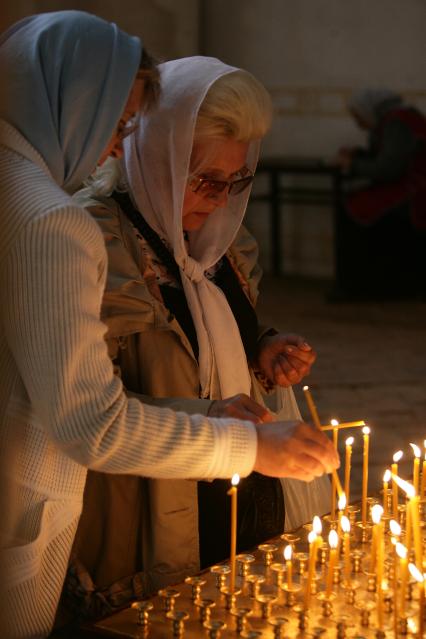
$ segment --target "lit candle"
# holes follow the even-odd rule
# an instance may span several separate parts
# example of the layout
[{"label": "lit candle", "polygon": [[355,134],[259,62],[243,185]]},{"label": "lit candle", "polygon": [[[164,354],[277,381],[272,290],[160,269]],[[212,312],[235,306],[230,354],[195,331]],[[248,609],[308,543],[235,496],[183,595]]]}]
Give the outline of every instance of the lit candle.
[{"label": "lit candle", "polygon": [[422,484],[420,490],[420,500],[421,498],[422,500],[425,495],[426,487],[426,438],[423,443],[423,444],[425,451],[425,457],[423,461],[422,476]]},{"label": "lit candle", "polygon": [[346,497],[345,493],[342,493],[339,498],[338,503],[338,526],[341,527],[341,522],[342,516],[343,516],[346,509],[347,503]]},{"label": "lit candle", "polygon": [[377,529],[376,538],[377,551],[376,552],[376,568],[377,590],[377,608],[378,626],[379,630],[383,630],[383,579],[384,557],[384,526],[381,519],[383,512],[383,508],[379,505],[377,505],[372,507],[372,516],[375,523],[375,528]]},{"label": "lit candle", "polygon": [[421,499],[423,499],[425,495],[426,485],[426,440],[424,440],[424,445],[425,451],[423,463],[422,468],[422,475],[421,484],[420,495]]},{"label": "lit candle", "polygon": [[416,444],[410,443],[414,454],[413,467],[413,485],[417,495],[419,492],[419,483],[420,461],[421,453],[420,449]]},{"label": "lit candle", "polygon": [[[349,428],[361,427],[365,426],[365,421],[363,420],[360,420],[356,421],[339,423],[338,426],[338,430]],[[321,431],[327,431],[332,430],[336,427],[332,424],[328,424],[330,425],[325,425],[321,426]]]},{"label": "lit candle", "polygon": [[384,474],[383,477],[383,511],[384,516],[388,516],[388,485],[389,481],[391,478],[391,473],[389,469],[387,469]]},{"label": "lit candle", "polygon": [[346,503],[345,514],[347,515],[350,498],[350,483],[351,463],[352,449],[352,445],[354,441],[354,437],[348,437],[345,442],[346,451],[345,460],[345,475],[344,490],[346,498]]},{"label": "lit candle", "polygon": [[379,528],[382,516],[384,511],[382,507],[378,503],[371,508],[371,513],[373,524],[374,524],[372,532],[371,562],[370,563],[370,572],[374,573],[377,561],[378,541],[379,532]]},{"label": "lit candle", "polygon": [[367,425],[362,429],[364,442],[363,451],[363,463],[362,486],[362,525],[365,526],[367,522],[367,501],[368,479],[368,469],[369,447],[369,439],[370,429]]},{"label": "lit candle", "polygon": [[415,494],[415,490],[413,485],[397,476],[392,475],[392,478],[406,494],[409,501],[406,506],[406,543],[410,545],[407,546],[408,551],[410,551],[411,543],[411,534],[412,534],[414,542],[416,561],[417,567],[421,570],[423,566],[422,551],[422,543],[419,510],[419,497]]},{"label": "lit candle", "polygon": [[285,547],[284,552],[284,558],[286,562],[287,584],[289,591],[292,587],[292,547],[290,544]]},{"label": "lit candle", "polygon": [[326,584],[326,596],[329,597],[332,591],[333,579],[333,574],[337,556],[338,536],[337,532],[335,530],[331,530],[329,534],[328,541],[330,548],[329,563],[327,579]]},{"label": "lit candle", "polygon": [[425,598],[424,585],[425,575],[421,573],[418,569],[414,563],[410,563],[408,567],[410,572],[414,579],[418,582],[419,590],[419,604],[418,623],[417,636],[422,639],[424,635],[424,602]]},{"label": "lit candle", "polygon": [[[392,487],[393,491],[393,517],[398,520],[398,488],[397,484],[393,481]],[[393,456],[393,463],[391,466],[391,471],[393,475],[398,475],[398,463],[403,455],[403,451],[399,449]]]},{"label": "lit candle", "polygon": [[403,616],[405,612],[405,603],[408,574],[407,550],[405,546],[398,541],[396,544],[396,552],[400,560],[399,562],[400,568],[400,615]]},{"label": "lit candle", "polygon": [[322,526],[320,518],[316,515],[313,519],[313,530],[308,534],[309,550],[309,562],[307,579],[304,600],[304,610],[308,608],[310,597],[312,581],[313,580],[316,566],[316,561],[318,549],[322,544],[322,535],[321,537]]},{"label": "lit candle", "polygon": [[311,394],[308,386],[303,386],[303,390],[305,397],[311,416],[313,422],[317,429],[321,429],[321,425],[318,413]]},{"label": "lit candle", "polygon": [[344,561],[344,581],[345,585],[349,585],[350,581],[351,570],[350,557],[350,522],[347,516],[343,515],[340,523],[343,534]]},{"label": "lit candle", "polygon": [[238,474],[234,474],[231,480],[232,485],[227,494],[231,496],[231,528],[230,551],[230,592],[233,593],[235,589],[236,559],[237,533],[237,488],[240,478]]},{"label": "lit candle", "polygon": [[401,527],[398,522],[392,519],[389,524],[390,530],[393,536],[391,538],[391,542],[393,546],[393,614],[393,618],[394,636],[397,637],[398,631],[398,596],[397,598],[398,590],[398,565],[396,549],[396,545],[401,534]]},{"label": "lit candle", "polygon": [[[334,472],[332,475],[331,499],[331,519],[334,520],[336,515],[336,475]],[[338,422],[336,419],[332,419],[331,424],[333,427],[333,444],[336,450],[338,446]]]}]

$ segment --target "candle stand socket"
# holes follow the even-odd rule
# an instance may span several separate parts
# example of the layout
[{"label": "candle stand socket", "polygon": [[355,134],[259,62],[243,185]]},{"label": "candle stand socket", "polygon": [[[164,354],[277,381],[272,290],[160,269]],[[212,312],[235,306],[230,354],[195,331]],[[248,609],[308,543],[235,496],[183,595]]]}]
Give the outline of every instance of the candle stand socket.
[{"label": "candle stand socket", "polygon": [[337,585],[340,584],[341,580],[341,566],[338,564],[336,564],[333,569],[333,584]]},{"label": "candle stand socket", "polygon": [[164,599],[164,609],[166,613],[173,612],[175,606],[175,602],[176,598],[180,596],[181,593],[179,591],[172,588],[165,588],[158,591],[158,595]]},{"label": "candle stand socket", "polygon": [[172,621],[173,637],[179,638],[183,636],[184,632],[184,623],[189,617],[188,612],[184,611],[178,611],[172,610],[174,611],[168,611],[166,617]]},{"label": "candle stand socket", "polygon": [[328,618],[332,616],[333,612],[333,602],[336,598],[335,593],[325,594],[327,592],[323,591],[317,594],[317,600],[321,603],[322,609],[322,616]]},{"label": "candle stand socket", "polygon": [[406,519],[406,505],[404,504],[399,504],[398,507],[398,521],[402,529],[405,529]]},{"label": "candle stand socket", "polygon": [[283,581],[283,576],[285,569],[285,564],[281,563],[272,563],[270,567],[273,572],[274,572],[275,576],[275,584],[276,584],[279,589]]},{"label": "candle stand socket", "polygon": [[367,592],[376,592],[377,582],[376,573],[369,572],[365,571],[365,574],[367,578]]},{"label": "candle stand socket", "polygon": [[291,545],[293,550],[298,542],[300,541],[300,536],[297,535],[293,533],[285,533],[280,535],[280,539],[286,543],[284,544]]},{"label": "candle stand socket", "polygon": [[203,624],[211,619],[211,612],[212,608],[216,606],[215,600],[210,599],[200,599],[195,602],[195,604],[199,609],[200,620]]},{"label": "candle stand socket", "polygon": [[317,574],[314,574],[312,578],[311,585],[311,589],[310,591],[311,595],[316,595],[318,592],[318,585],[319,579]]},{"label": "candle stand socket", "polygon": [[293,583],[290,587],[287,583],[281,584],[281,589],[284,594],[284,605],[287,607],[293,607],[296,602],[296,598],[297,594],[301,591],[301,585]]},{"label": "candle stand socket", "polygon": [[210,620],[203,624],[205,628],[209,630],[209,639],[219,639],[221,635],[222,630],[226,629],[227,626],[225,622],[221,620]]},{"label": "candle stand socket", "polygon": [[257,595],[256,601],[260,604],[261,608],[261,615],[262,619],[269,619],[271,615],[272,605],[277,601],[277,597],[275,595],[267,593]]},{"label": "candle stand socket", "polygon": [[215,575],[215,584],[217,589],[220,590],[226,585],[226,577],[230,572],[230,566],[226,564],[221,565],[215,565],[210,568],[210,572]]},{"label": "candle stand socket", "polygon": [[398,635],[404,636],[408,635],[409,630],[408,627],[408,616],[406,615],[400,615],[397,622],[397,627]]},{"label": "candle stand socket", "polygon": [[328,544],[324,542],[319,549],[319,562],[323,567],[326,563],[329,555],[329,548]]},{"label": "candle stand socket", "polygon": [[206,584],[206,580],[201,577],[197,576],[190,576],[185,579],[185,583],[191,585],[191,596],[193,604],[200,598],[202,586]]},{"label": "candle stand socket", "polygon": [[352,558],[352,571],[354,574],[358,574],[361,572],[362,566],[362,561],[364,554],[362,551],[358,550],[354,550],[351,554]]},{"label": "candle stand socket", "polygon": [[267,622],[273,626],[273,633],[274,639],[285,639],[284,632],[284,628],[286,623],[288,623],[288,619],[284,617],[274,617]]},{"label": "candle stand socket", "polygon": [[264,564],[267,568],[271,565],[273,557],[273,553],[279,548],[274,544],[261,544],[257,547],[263,555]]},{"label": "candle stand socket", "polygon": [[349,604],[350,605],[354,605],[355,603],[356,596],[356,592],[359,587],[359,583],[355,581],[351,581],[343,585],[345,596],[345,603]]},{"label": "candle stand socket", "polygon": [[309,556],[308,553],[302,552],[296,552],[294,555],[296,561],[297,559],[299,566],[298,572],[301,577],[305,574],[305,572],[308,561]]},{"label": "candle stand socket", "polygon": [[338,520],[336,517],[332,517],[329,513],[329,515],[325,515],[322,519],[324,523],[328,526],[328,531],[333,530],[337,530],[338,528]]},{"label": "candle stand socket", "polygon": [[250,554],[241,554],[236,556],[236,558],[238,569],[238,574],[245,580],[249,573],[250,564],[255,561],[255,557]]},{"label": "candle stand socket", "polygon": [[148,627],[149,621],[149,613],[154,607],[151,601],[141,601],[139,602],[134,602],[131,604],[131,608],[136,610],[138,615],[138,619],[137,623],[144,628]]},{"label": "candle stand socket", "polygon": [[350,523],[351,529],[355,528],[356,523],[357,515],[360,511],[360,509],[355,505],[349,505],[348,508],[348,516]]},{"label": "candle stand socket", "polygon": [[376,608],[375,603],[371,601],[363,601],[355,604],[355,608],[360,611],[360,623],[362,627],[366,628],[370,626],[370,619],[372,611]]},{"label": "candle stand socket", "polygon": [[298,619],[298,627],[302,632],[303,633],[307,628],[309,619],[307,609],[303,606],[299,604],[294,607],[295,614],[296,612]]},{"label": "candle stand socket", "polygon": [[371,542],[371,539],[372,525],[368,523],[364,524],[361,522],[357,522],[356,525],[356,529],[358,533],[358,539],[362,544],[366,544]]},{"label": "candle stand socket", "polygon": [[224,595],[226,604],[225,607],[227,611],[229,611],[234,610],[237,597],[241,594],[242,590],[237,590],[235,589],[232,593],[228,587],[223,587],[220,592]]},{"label": "candle stand socket", "polygon": [[253,611],[249,608],[237,608],[232,610],[231,609],[231,614],[236,617],[236,630],[237,634],[241,635],[243,633],[247,630],[247,625],[248,623],[247,618],[253,614]]},{"label": "candle stand socket", "polygon": [[249,585],[249,596],[254,599],[259,595],[260,589],[261,584],[265,582],[265,576],[258,574],[252,574],[247,577],[247,582]]}]

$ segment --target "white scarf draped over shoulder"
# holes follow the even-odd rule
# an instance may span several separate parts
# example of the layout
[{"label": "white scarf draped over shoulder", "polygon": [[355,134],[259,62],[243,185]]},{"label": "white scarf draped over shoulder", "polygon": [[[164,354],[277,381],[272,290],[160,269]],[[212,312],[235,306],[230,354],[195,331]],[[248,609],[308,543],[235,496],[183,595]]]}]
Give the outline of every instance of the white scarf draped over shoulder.
[{"label": "white scarf draped over shoulder", "polygon": [[[234,240],[244,216],[250,189],[229,197],[225,206],[217,208],[200,229],[188,233],[188,242],[185,243],[182,225],[182,210],[184,195],[190,171],[190,161],[196,122],[199,109],[209,88],[221,76],[238,70],[213,58],[197,56],[167,62],[160,65],[162,93],[158,107],[140,118],[139,128],[124,141],[124,172],[134,204],[148,223],[160,237],[166,239],[180,268],[184,291],[196,330],[199,349],[200,384],[203,398],[219,399],[242,393],[250,395],[251,385],[248,365],[238,326],[226,298],[221,289],[205,276],[205,272],[220,260]],[[246,164],[253,173],[258,159],[259,142],[250,142]]]}]

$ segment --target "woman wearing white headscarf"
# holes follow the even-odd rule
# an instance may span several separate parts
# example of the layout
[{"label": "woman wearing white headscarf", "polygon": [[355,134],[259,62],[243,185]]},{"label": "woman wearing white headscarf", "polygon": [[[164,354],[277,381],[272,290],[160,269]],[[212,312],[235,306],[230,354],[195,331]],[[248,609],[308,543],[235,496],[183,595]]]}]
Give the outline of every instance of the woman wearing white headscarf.
[{"label": "woman wearing white headscarf", "polygon": [[339,152],[338,163],[350,177],[366,179],[368,183],[345,198],[344,208],[337,220],[336,233],[337,294],[343,297],[400,297],[426,294],[426,254],[426,119],[420,112],[404,103],[402,97],[391,90],[380,88],[370,88],[355,92],[348,103],[349,109],[357,124],[369,134],[369,148],[344,148]]},{"label": "woman wearing white headscarf", "polygon": [[[260,273],[255,240],[241,227],[257,161],[260,141],[269,127],[271,114],[270,99],[264,87],[250,74],[211,58],[191,57],[160,64],[162,95],[156,110],[139,119],[139,127],[125,142],[123,166],[101,169],[94,183],[75,197],[92,212],[104,232],[109,256],[108,279],[102,307],[110,353],[127,389],[144,395],[146,401],[217,415],[231,414],[258,421],[272,419],[264,407],[264,399],[277,383],[282,386],[279,403],[287,420],[300,417],[290,386],[307,374],[316,356],[302,337],[261,331],[254,310]],[[146,481],[144,486],[135,478],[116,478],[95,473],[89,477],[69,582],[82,607],[104,603],[103,612],[123,601],[137,585],[140,595],[183,579],[187,575],[229,556],[226,493],[230,482]],[[281,481],[254,474],[240,483],[238,550],[249,548],[284,531],[284,507]],[[328,479],[309,485],[295,481],[284,484],[286,526],[287,530],[306,522],[314,514],[327,511],[329,504]],[[135,502],[141,510],[135,515]]]},{"label": "woman wearing white headscarf", "polygon": [[29,17],[14,25],[0,37],[0,187],[0,327],[0,637],[45,637],[51,628],[81,509],[87,468],[152,477],[230,477],[235,471],[245,476],[255,467],[266,472],[293,474],[288,443],[305,434],[315,450],[309,472],[319,474],[337,462],[314,433],[307,437],[306,424],[267,424],[260,434],[252,422],[208,419],[147,406],[125,395],[121,382],[114,374],[104,341],[105,326],[98,320],[108,263],[102,234],[90,215],[69,197],[106,154],[120,155],[128,121],[141,107],[147,70],[138,78],[142,43],[99,18],[81,12],[67,11]]}]

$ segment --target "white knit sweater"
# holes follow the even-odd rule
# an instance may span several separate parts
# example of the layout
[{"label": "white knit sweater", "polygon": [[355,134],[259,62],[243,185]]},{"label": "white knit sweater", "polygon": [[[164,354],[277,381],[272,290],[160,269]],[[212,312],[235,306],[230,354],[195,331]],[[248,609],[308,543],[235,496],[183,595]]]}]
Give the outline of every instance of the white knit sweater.
[{"label": "white knit sweater", "polygon": [[51,629],[80,511],[87,468],[117,473],[128,473],[163,478],[185,478],[230,477],[235,471],[244,476],[252,471],[256,453],[256,433],[252,423],[229,420],[214,420],[147,406],[125,396],[120,382],[114,375],[103,338],[106,327],[98,320],[106,272],[106,254],[100,230],[87,212],[78,207],[52,180],[42,159],[21,135],[6,123],[0,122],[0,448],[1,473],[0,530],[1,551],[0,637],[45,637]]}]

